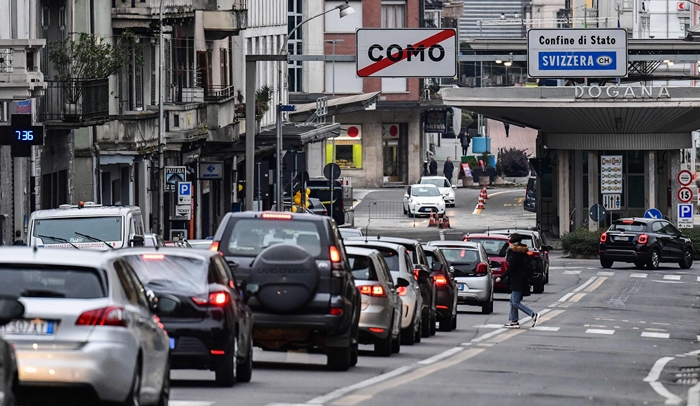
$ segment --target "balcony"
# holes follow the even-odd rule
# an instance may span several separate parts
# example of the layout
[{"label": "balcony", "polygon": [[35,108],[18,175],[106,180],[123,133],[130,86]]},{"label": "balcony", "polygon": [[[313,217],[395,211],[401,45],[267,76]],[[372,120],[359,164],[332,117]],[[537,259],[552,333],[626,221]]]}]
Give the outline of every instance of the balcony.
[{"label": "balcony", "polygon": [[[246,0],[163,0],[163,15],[168,22],[182,19],[193,18],[196,11],[201,11],[207,13],[219,13],[223,15],[230,15],[234,21],[245,24],[247,20],[247,7]],[[151,21],[159,18],[161,0],[112,0],[112,18],[113,28],[150,28]]]},{"label": "balcony", "polygon": [[39,100],[39,118],[45,125],[57,128],[74,128],[100,124],[109,120],[109,79],[93,79],[91,80],[56,81],[47,81],[47,88],[44,97]]},{"label": "balcony", "polygon": [[0,101],[24,100],[37,97],[41,97],[44,93],[45,85],[43,73],[39,70],[39,52],[45,45],[45,40],[10,39],[6,40],[0,39]]}]

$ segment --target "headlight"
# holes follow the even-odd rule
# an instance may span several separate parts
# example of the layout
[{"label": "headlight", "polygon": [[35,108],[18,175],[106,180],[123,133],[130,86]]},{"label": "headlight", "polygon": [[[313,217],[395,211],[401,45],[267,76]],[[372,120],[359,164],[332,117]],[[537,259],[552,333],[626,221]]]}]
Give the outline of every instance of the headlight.
[{"label": "headlight", "polygon": [[448,193],[449,196],[453,196],[455,195],[454,190],[450,190]]},{"label": "headlight", "polygon": [[420,205],[420,202],[416,200],[414,200],[413,199],[412,204],[418,206]]}]

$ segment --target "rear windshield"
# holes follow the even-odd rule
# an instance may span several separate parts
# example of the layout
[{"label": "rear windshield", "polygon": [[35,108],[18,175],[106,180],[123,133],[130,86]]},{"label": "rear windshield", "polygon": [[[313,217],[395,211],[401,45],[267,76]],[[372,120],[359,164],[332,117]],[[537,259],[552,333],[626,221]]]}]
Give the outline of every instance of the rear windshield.
[{"label": "rear windshield", "polygon": [[430,179],[423,179],[421,180],[421,184],[430,184],[434,185],[439,188],[446,188],[451,186],[447,180],[448,179],[432,178]]},{"label": "rear windshield", "polygon": [[371,258],[361,255],[355,255],[349,254],[348,257],[351,268],[355,279],[359,280],[374,281],[379,281],[375,270],[371,263],[372,263]]},{"label": "rear windshield", "polygon": [[646,224],[641,222],[624,223],[620,221],[621,222],[614,222],[611,226],[608,231],[636,232],[646,231]]},{"label": "rear windshield", "polygon": [[[469,242],[481,243],[488,255],[496,256],[500,256],[504,257],[506,253],[508,246],[508,241],[506,240],[489,239],[483,238],[469,238]],[[533,241],[529,239],[530,243]]]},{"label": "rear windshield", "polygon": [[399,253],[393,250],[388,249],[384,249],[376,247],[372,247],[372,249],[375,249],[380,252],[386,263],[388,268],[392,272],[400,272],[400,258]]},{"label": "rear windshield", "polygon": [[0,264],[0,295],[7,295],[19,297],[63,298],[72,299],[90,299],[106,297],[107,288],[98,270],[87,268],[61,267],[52,268],[14,267]]},{"label": "rear windshield", "polygon": [[[33,236],[41,239],[46,244],[51,244],[64,243],[68,241],[72,243],[81,243],[94,242],[99,240],[112,242],[122,240],[122,217],[118,216],[111,216],[107,217],[78,217],[38,219],[34,223]],[[94,238],[92,239],[84,236],[85,234]],[[83,237],[77,233],[84,234]]]},{"label": "rear windshield", "polygon": [[157,292],[194,295],[208,292],[208,282],[209,266],[208,262],[198,258],[152,253],[154,254],[131,255],[124,257],[132,266],[143,285],[147,288]]},{"label": "rear windshield", "polygon": [[303,248],[313,257],[318,257],[322,253],[320,236],[317,223],[320,227],[320,222],[267,219],[257,218],[259,219],[239,219],[235,223],[226,246],[229,255],[242,256],[257,256],[263,249],[275,244],[286,243],[297,245]]},{"label": "rear windshield", "polygon": [[447,261],[449,265],[467,265],[472,264],[479,261],[479,257],[478,253],[475,249],[469,248],[455,248],[441,247],[440,249]]}]

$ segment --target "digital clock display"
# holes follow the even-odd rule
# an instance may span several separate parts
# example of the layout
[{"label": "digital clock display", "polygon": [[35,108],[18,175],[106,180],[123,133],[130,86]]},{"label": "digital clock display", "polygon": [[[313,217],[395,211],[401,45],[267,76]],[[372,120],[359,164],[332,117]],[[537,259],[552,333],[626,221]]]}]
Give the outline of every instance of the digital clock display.
[{"label": "digital clock display", "polygon": [[32,147],[44,144],[44,127],[41,125],[33,125],[32,119],[32,115],[28,114],[11,114],[10,125],[0,126],[0,145],[8,145],[12,147],[11,154],[12,157],[31,157]]},{"label": "digital clock display", "polygon": [[30,142],[34,141],[34,130],[15,130],[16,138],[17,141],[21,141]]}]

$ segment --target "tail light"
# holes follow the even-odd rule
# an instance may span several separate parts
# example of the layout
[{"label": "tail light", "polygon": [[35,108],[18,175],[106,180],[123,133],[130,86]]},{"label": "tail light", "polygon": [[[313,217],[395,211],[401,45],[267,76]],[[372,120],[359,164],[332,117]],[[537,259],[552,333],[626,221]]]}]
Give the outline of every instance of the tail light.
[{"label": "tail light", "polygon": [[647,244],[648,242],[648,236],[645,234],[641,234],[638,238],[638,243],[641,244]]},{"label": "tail light", "polygon": [[225,355],[225,351],[223,350],[212,350],[209,352],[213,355]]},{"label": "tail light", "polygon": [[76,321],[76,325],[89,326],[110,326],[127,327],[127,323],[123,307],[110,306],[109,307],[91,310],[84,312],[80,315]]},{"label": "tail light", "polygon": [[364,285],[366,286],[362,286],[358,287],[359,290],[361,294],[369,296],[380,297],[386,297],[386,295],[385,291],[383,287],[379,285]]},{"label": "tail light", "polygon": [[398,287],[397,290],[398,296],[406,296],[408,291],[407,287],[401,286],[402,287]]},{"label": "tail light", "polygon": [[464,242],[468,241],[468,237],[467,236],[463,236],[462,241]]},{"label": "tail light", "polygon": [[330,315],[337,316],[339,316],[343,314],[343,309],[341,308],[331,308],[330,311]]},{"label": "tail light", "polygon": [[448,306],[442,305],[436,305],[436,308],[439,309],[448,309]]},{"label": "tail light", "polygon": [[382,333],[386,330],[382,328],[369,328],[370,331],[376,333]]},{"label": "tail light", "polygon": [[211,245],[209,249],[209,250],[214,251],[218,251],[219,249],[219,245],[220,245],[219,241],[214,241]]},{"label": "tail light", "polygon": [[528,251],[527,255],[537,258],[541,257],[540,256],[540,252],[538,251],[534,251],[534,250],[532,251]]},{"label": "tail light", "polygon": [[330,249],[330,258],[333,263],[337,263],[341,261],[341,256],[339,251],[336,246],[331,246]]},{"label": "tail light", "polygon": [[479,263],[476,268],[476,275],[486,275],[488,272],[488,265],[484,263]]},{"label": "tail light", "polygon": [[154,321],[161,330],[167,334],[165,327],[161,321],[161,320],[157,315],[153,315],[153,319]]},{"label": "tail light", "polygon": [[414,269],[414,276],[415,280],[419,280],[419,269]]},{"label": "tail light", "polygon": [[230,295],[226,292],[211,292],[206,299],[201,297],[192,297],[192,300],[198,305],[203,306],[222,307],[226,305],[230,302]]},{"label": "tail light", "polygon": [[165,255],[161,254],[143,254],[142,257],[145,260],[163,260],[165,257]]},{"label": "tail light", "polygon": [[606,233],[602,233],[604,234],[601,234],[600,238],[600,242],[603,243],[607,242],[608,234]]},{"label": "tail light", "polygon": [[436,275],[438,276],[434,276],[434,281],[435,285],[439,287],[443,287],[447,285],[447,279],[442,275]]}]

